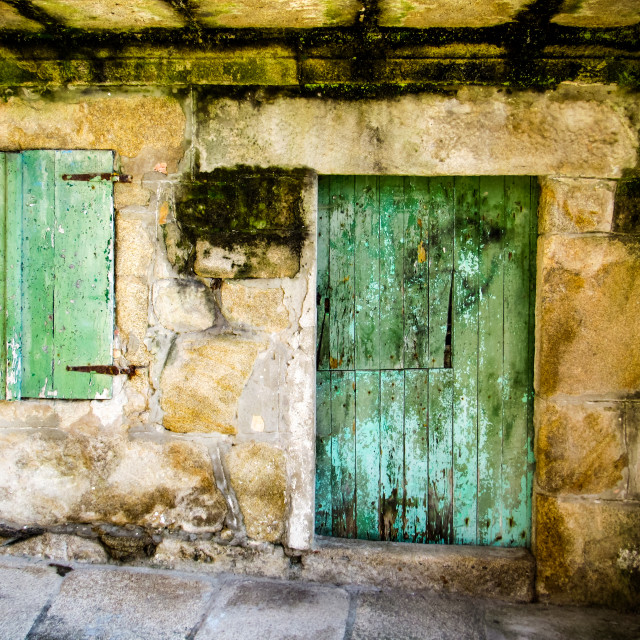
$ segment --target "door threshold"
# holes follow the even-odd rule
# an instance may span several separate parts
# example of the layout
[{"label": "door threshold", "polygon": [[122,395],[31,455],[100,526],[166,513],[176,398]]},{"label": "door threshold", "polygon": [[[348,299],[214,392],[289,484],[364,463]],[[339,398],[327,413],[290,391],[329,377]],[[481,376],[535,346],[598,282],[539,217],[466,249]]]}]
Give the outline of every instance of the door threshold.
[{"label": "door threshold", "polygon": [[499,599],[514,602],[531,602],[534,597],[535,560],[529,549],[480,546],[423,544],[342,539],[315,535],[313,549],[303,556],[301,578],[311,581],[416,590],[420,589]]}]

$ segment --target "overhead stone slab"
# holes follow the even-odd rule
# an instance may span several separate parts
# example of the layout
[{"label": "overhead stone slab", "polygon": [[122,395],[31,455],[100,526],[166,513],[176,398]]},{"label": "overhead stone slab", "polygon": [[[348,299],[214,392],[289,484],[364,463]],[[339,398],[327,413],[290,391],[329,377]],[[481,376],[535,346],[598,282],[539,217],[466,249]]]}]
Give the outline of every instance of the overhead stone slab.
[{"label": "overhead stone slab", "polygon": [[43,26],[36,22],[22,16],[15,8],[8,4],[0,1],[0,29],[35,30],[41,30]]},{"label": "overhead stone slab", "polygon": [[357,0],[268,0],[231,0],[224,2],[217,0],[202,0],[195,11],[199,21],[208,27],[231,27],[235,28],[250,27],[280,27],[303,28],[326,26],[347,26],[354,23],[363,3]]},{"label": "overhead stone slab", "polygon": [[407,27],[418,28],[441,27],[485,27],[509,22],[524,6],[528,4],[529,0],[446,0],[435,2],[431,0],[382,0],[379,4],[381,11],[379,22],[381,26]]},{"label": "overhead stone slab", "polygon": [[640,21],[640,3],[636,0],[584,0],[580,2],[573,0],[566,0],[561,8],[561,12],[552,18],[552,22],[567,26],[578,27],[609,27],[634,25]]},{"label": "overhead stone slab", "polygon": [[44,10],[56,19],[69,26],[86,29],[107,29],[130,30],[151,27],[184,27],[184,21],[169,5],[161,0],[130,0],[126,2],[91,0],[34,0],[34,5]]}]

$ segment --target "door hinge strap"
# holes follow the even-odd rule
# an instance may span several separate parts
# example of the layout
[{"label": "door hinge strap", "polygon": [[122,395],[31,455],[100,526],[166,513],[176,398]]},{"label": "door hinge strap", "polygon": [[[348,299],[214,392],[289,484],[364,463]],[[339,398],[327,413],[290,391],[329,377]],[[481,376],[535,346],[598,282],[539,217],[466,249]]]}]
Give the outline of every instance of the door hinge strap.
[{"label": "door hinge strap", "polygon": [[95,373],[114,376],[124,374],[130,378],[134,376],[138,369],[146,368],[146,366],[135,365],[131,365],[127,368],[122,368],[115,365],[85,365],[83,366],[67,366],[65,370],[73,372]]},{"label": "door hinge strap", "polygon": [[105,181],[127,183],[132,183],[132,175],[113,173],[106,173],[93,173],[71,174],[63,174],[62,179],[66,181],[81,181],[88,182]]}]

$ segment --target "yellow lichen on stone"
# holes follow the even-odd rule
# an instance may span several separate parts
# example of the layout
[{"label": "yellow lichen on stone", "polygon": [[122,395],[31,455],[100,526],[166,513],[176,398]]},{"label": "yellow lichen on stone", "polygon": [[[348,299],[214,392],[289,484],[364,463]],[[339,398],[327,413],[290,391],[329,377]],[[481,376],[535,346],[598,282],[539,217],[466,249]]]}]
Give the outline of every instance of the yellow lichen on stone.
[{"label": "yellow lichen on stone", "polygon": [[440,27],[487,27],[511,21],[519,10],[527,4],[527,0],[442,0],[436,2],[421,0],[380,0],[379,6],[381,10],[380,21],[381,26],[399,26],[417,28]]},{"label": "yellow lichen on stone", "polygon": [[226,502],[215,484],[211,460],[205,447],[188,442],[162,444],[101,434],[89,435],[51,430],[16,430],[0,431],[0,491],[5,497],[0,503],[0,518],[5,521],[46,526],[67,523],[108,523],[122,526],[128,524],[158,528],[181,527],[190,531],[218,531],[227,512]]},{"label": "yellow lichen on stone", "polygon": [[178,13],[165,3],[160,0],[129,0],[125,2],[105,2],[101,0],[33,0],[35,5],[43,9],[48,13],[68,26],[84,29],[138,29],[142,27],[184,27],[184,22]]},{"label": "yellow lichen on stone", "polygon": [[284,293],[281,287],[275,287],[265,288],[250,286],[240,281],[225,281],[221,289],[221,299],[223,316],[230,322],[251,326],[267,331],[274,332],[283,330],[289,326],[289,313],[283,303]]},{"label": "yellow lichen on stone", "polygon": [[30,100],[13,97],[0,104],[0,147],[7,150],[29,149],[112,149],[124,157],[133,158],[144,150],[150,152],[144,166],[163,160],[171,165],[171,170],[175,170],[178,160],[182,157],[186,120],[185,115],[178,101],[173,98],[158,96],[109,96],[105,93],[96,96],[79,98],[75,102],[54,99]]},{"label": "yellow lichen on stone", "polygon": [[146,279],[154,253],[154,247],[145,225],[141,220],[127,218],[120,215],[116,217],[116,277],[132,276],[142,279]]},{"label": "yellow lichen on stone", "polygon": [[216,0],[202,0],[197,4],[196,15],[205,26],[238,28],[255,27],[263,28],[272,27],[288,27],[301,28],[335,26],[346,26],[354,24],[362,4],[356,0],[298,0],[294,2],[287,0],[271,0],[267,2],[260,0],[229,0],[223,3]]},{"label": "yellow lichen on stone", "polygon": [[590,232],[594,231],[611,232],[614,204],[615,182],[604,180],[556,178],[546,178],[541,181],[540,210],[540,233],[557,232],[571,233],[576,232]]},{"label": "yellow lichen on stone", "polygon": [[227,434],[236,434],[237,409],[238,401],[251,373],[258,353],[266,346],[261,342],[229,335],[203,335],[181,338],[176,341],[161,377],[160,386],[162,394],[161,405],[164,412],[163,425],[169,430],[179,432],[217,432]]},{"label": "yellow lichen on stone", "polygon": [[535,388],[540,395],[569,394],[573,395],[611,393],[624,395],[636,393],[640,386],[640,254],[640,244],[637,240],[598,236],[568,237],[552,235],[540,238],[538,253],[539,263],[536,330],[537,359]]},{"label": "yellow lichen on stone", "polygon": [[570,494],[600,494],[607,491],[612,497],[625,497],[628,456],[626,452],[623,421],[624,409],[622,404],[595,402],[577,404],[546,401],[538,399],[536,406],[536,476],[538,485],[544,492]]},{"label": "yellow lichen on stone", "polygon": [[149,204],[151,193],[149,189],[142,187],[140,179],[129,183],[119,182],[114,184],[114,205],[116,209],[122,209],[125,207],[133,205],[144,206]]},{"label": "yellow lichen on stone", "polygon": [[536,527],[537,592],[541,598],[560,604],[565,603],[597,604],[618,608],[637,607],[638,596],[629,579],[615,563],[622,549],[640,545],[640,510],[636,504],[623,501],[597,501],[571,500],[541,495],[535,499]]},{"label": "yellow lichen on stone", "polygon": [[284,528],[286,480],[284,454],[282,450],[266,443],[251,442],[234,446],[225,458],[226,467],[242,513],[247,534],[252,539],[270,542],[280,542]]},{"label": "yellow lichen on stone", "polygon": [[119,331],[121,341],[126,357],[130,364],[147,365],[150,360],[150,356],[143,342],[148,326],[149,289],[145,282],[133,276],[123,276],[116,279],[116,324]]}]

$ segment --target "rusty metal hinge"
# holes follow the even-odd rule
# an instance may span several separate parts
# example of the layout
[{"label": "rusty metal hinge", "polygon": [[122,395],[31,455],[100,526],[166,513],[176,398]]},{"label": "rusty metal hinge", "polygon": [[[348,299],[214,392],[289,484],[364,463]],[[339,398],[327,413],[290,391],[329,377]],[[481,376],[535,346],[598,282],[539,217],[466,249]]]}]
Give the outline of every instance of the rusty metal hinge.
[{"label": "rusty metal hinge", "polygon": [[132,183],[132,175],[113,173],[84,173],[82,174],[63,174],[62,179],[66,181],[82,181],[86,182],[105,181],[127,183]]},{"label": "rusty metal hinge", "polygon": [[135,365],[131,365],[127,368],[122,368],[115,365],[86,365],[82,366],[67,366],[65,370],[73,372],[95,373],[114,376],[118,375],[125,374],[130,378],[134,376],[138,369],[146,368],[146,366]]}]

